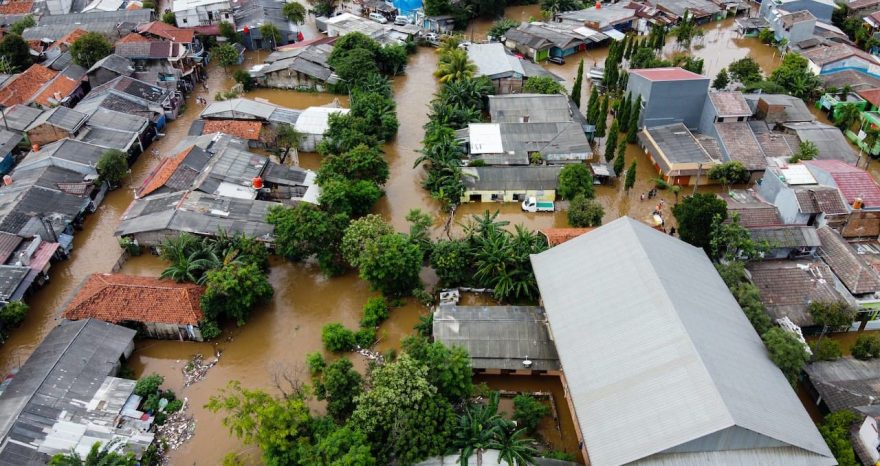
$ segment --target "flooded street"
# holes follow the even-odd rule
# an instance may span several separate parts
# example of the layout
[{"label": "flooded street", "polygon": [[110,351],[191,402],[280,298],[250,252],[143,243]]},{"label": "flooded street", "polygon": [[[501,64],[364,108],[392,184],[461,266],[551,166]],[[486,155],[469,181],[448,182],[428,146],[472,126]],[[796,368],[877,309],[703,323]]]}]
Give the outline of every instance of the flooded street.
[{"label": "flooded street", "polygon": [[[246,387],[273,390],[272,375],[281,371],[297,374],[305,381],[304,360],[307,353],[321,350],[320,329],[325,323],[336,322],[356,328],[363,304],[375,293],[353,272],[328,280],[314,264],[293,264],[274,258],[269,279],[276,291],[272,303],[255,310],[246,326],[227,328],[220,341],[209,343],[139,340],[130,364],[136,375],[158,372],[166,377],[166,385],[188,399],[197,423],[195,438],[171,454],[171,465],[217,465],[228,451],[242,452],[249,464],[259,464],[259,451],[230,437],[219,418],[203,409],[209,397],[232,380],[241,380]],[[156,148],[162,157],[169,156],[201,110],[194,97],[212,99],[215,92],[232,86],[231,74],[214,65],[210,70],[209,92],[197,91],[188,99],[188,109],[167,128],[168,133],[150,147],[134,165],[126,186],[109,194],[97,212],[86,218],[84,229],[76,234],[72,258],[53,265],[50,282],[26,300],[32,309],[25,322],[0,349],[0,373],[6,373],[22,364],[49,330],[56,325],[62,306],[88,274],[111,271],[122,253],[113,234],[132,197],[132,188],[138,187],[161,160],[149,154]],[[392,173],[376,210],[401,231],[407,230],[405,216],[410,209],[419,208],[434,216],[437,236],[444,219],[437,202],[421,188],[422,168],[413,168],[424,133],[427,107],[438,87],[432,74],[438,59],[434,49],[420,48],[409,60],[406,75],[395,78],[393,85],[400,127],[397,137],[383,147]],[[723,66],[750,54],[767,70],[778,62],[771,49],[752,39],[737,38],[730,19],[705,26],[707,35],[693,53],[706,59],[706,71],[711,77]],[[596,187],[596,197],[605,208],[605,223],[626,214],[647,221],[657,201],[639,202],[639,194],[653,188],[657,174],[643,152],[634,144],[627,149],[627,163],[638,160],[637,185],[629,192],[622,190],[622,183]],[[553,392],[558,406],[561,431],[548,419],[542,424],[541,435],[558,449],[578,450],[572,422],[558,379],[531,377],[482,377],[476,380],[497,389]],[[534,229],[567,226],[566,212],[525,214],[517,204],[482,204],[463,204],[456,212],[457,223],[470,215],[498,209],[502,219]],[[411,299],[394,311],[379,331],[379,351],[396,348],[426,309]],[[296,109],[338,101],[348,107],[348,96],[262,89],[244,95]],[[220,363],[211,369],[203,381],[184,389],[181,369],[192,355],[199,352],[207,357],[221,351]],[[156,256],[146,255],[129,259],[119,272],[156,277],[167,265]],[[601,64],[607,51],[606,47],[570,57],[564,66],[546,65],[548,69],[565,78],[570,88],[580,58]],[[509,8],[506,16],[522,21],[539,15],[537,5]],[[478,21],[465,33],[480,39],[491,25],[491,21]],[[317,170],[321,161],[317,154],[300,154],[301,166]],[[669,191],[660,191],[668,215],[675,196]],[[258,63],[267,53],[249,54],[245,67]],[[359,355],[351,356],[357,367],[364,368],[364,361]],[[425,274],[429,286],[436,280]],[[692,188],[684,188],[681,194],[689,194]]]}]

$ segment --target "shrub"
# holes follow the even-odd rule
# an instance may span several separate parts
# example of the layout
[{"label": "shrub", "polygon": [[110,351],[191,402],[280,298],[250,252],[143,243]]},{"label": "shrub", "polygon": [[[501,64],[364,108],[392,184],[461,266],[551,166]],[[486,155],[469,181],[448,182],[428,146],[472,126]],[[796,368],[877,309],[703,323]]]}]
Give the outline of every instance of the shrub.
[{"label": "shrub", "polygon": [[594,227],[601,226],[604,214],[604,210],[601,204],[597,201],[585,198],[583,194],[578,194],[571,200],[567,214],[569,224],[573,227]]},{"label": "shrub", "polygon": [[108,182],[111,187],[117,187],[125,176],[129,173],[129,168],[127,156],[124,152],[115,149],[111,149],[102,153],[100,158],[97,163],[96,168],[101,180]]},{"label": "shrub", "polygon": [[183,408],[183,404],[182,400],[176,399],[171,401],[166,405],[165,412],[169,413],[174,413],[179,411]]},{"label": "shrub", "polygon": [[364,328],[373,328],[379,325],[389,317],[389,308],[386,300],[382,297],[374,297],[369,299],[363,308],[363,315],[359,325]]},{"label": "shrub", "polygon": [[526,428],[529,433],[533,432],[537,429],[538,425],[543,417],[548,415],[550,411],[549,407],[528,394],[520,394],[513,398],[514,408],[513,418],[517,423],[518,427]]},{"label": "shrub", "polygon": [[242,89],[245,91],[250,91],[254,86],[254,81],[248,71],[244,70],[236,70],[233,75],[234,80],[238,83],[242,85]]},{"label": "shrub", "polygon": [[836,341],[829,339],[824,339],[811,346],[815,359],[821,361],[830,361],[839,359],[842,354],[840,344]]},{"label": "shrub", "polygon": [[864,334],[859,336],[851,349],[852,356],[861,360],[866,360],[880,357],[880,337],[872,335],[866,335]]},{"label": "shrub", "polygon": [[376,340],[376,332],[374,328],[361,328],[358,332],[354,334],[354,338],[357,345],[362,348],[370,348],[375,344]]},{"label": "shrub", "polygon": [[208,341],[220,336],[221,330],[218,325],[214,320],[202,320],[199,325],[199,329],[202,335],[203,340]]},{"label": "shrub", "polygon": [[306,361],[309,371],[310,375],[314,376],[318,374],[323,371],[326,366],[326,362],[320,352],[311,352],[306,355]]},{"label": "shrub", "polygon": [[572,462],[576,460],[575,455],[564,451],[558,450],[550,450],[542,454],[542,457],[546,458]]},{"label": "shrub", "polygon": [[335,352],[340,352],[349,351],[354,348],[356,342],[355,333],[339,323],[331,323],[323,326],[321,336],[325,348],[330,351]]},{"label": "shrub", "polygon": [[29,306],[21,301],[11,301],[4,305],[0,310],[0,326],[6,328],[17,327],[24,319],[29,309]]},{"label": "shrub", "polygon": [[140,378],[137,382],[134,389],[134,394],[135,394],[144,398],[157,393],[159,388],[164,382],[164,377],[155,373],[151,374]]}]

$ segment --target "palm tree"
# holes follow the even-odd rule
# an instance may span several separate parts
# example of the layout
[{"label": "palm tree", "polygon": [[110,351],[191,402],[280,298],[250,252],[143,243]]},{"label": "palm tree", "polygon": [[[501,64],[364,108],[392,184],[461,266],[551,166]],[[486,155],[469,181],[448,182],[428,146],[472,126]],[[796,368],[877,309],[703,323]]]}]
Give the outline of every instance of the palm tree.
[{"label": "palm tree", "polygon": [[499,398],[498,392],[492,392],[486,405],[469,405],[458,419],[458,424],[453,441],[453,445],[460,450],[459,462],[462,466],[466,466],[471,455],[476,454],[478,466],[482,464],[482,455],[484,450],[495,444],[504,420],[497,413]]},{"label": "palm tree", "polygon": [[480,236],[487,236],[490,231],[502,229],[511,223],[505,220],[496,220],[500,214],[500,211],[496,210],[493,214],[487,210],[481,215],[472,215],[467,224],[464,225],[465,236],[469,238]]},{"label": "palm tree", "polygon": [[189,282],[203,285],[207,277],[206,272],[213,269],[219,268],[222,263],[213,250],[202,250],[193,252],[187,256],[180,256],[175,259],[170,266],[161,273],[160,278],[166,278],[171,279],[177,282]]},{"label": "palm tree", "polygon": [[291,22],[297,24],[304,24],[306,17],[306,11],[304,7],[300,4],[295,1],[288,2],[290,3],[285,3],[282,8],[282,12],[283,16]]},{"label": "palm tree", "polygon": [[467,78],[471,78],[476,71],[476,66],[469,59],[466,51],[461,49],[455,49],[441,56],[441,59],[435,74],[439,79],[443,83],[451,82]]},{"label": "palm tree", "polygon": [[101,448],[101,442],[95,442],[92,446],[88,455],[83,459],[74,450],[67,454],[57,454],[51,458],[48,465],[55,466],[133,466],[138,463],[133,453],[128,453],[124,454],[116,452],[114,445],[118,443],[117,441],[112,441],[103,448]]},{"label": "palm tree", "polygon": [[853,103],[845,103],[837,108],[837,112],[834,118],[834,122],[841,130],[846,131],[853,125],[853,123],[859,119],[862,111]]},{"label": "palm tree", "polygon": [[177,257],[188,256],[193,252],[201,248],[201,240],[194,235],[188,233],[184,233],[165,240],[161,243],[160,252],[160,257],[166,261],[173,262]]},{"label": "palm tree", "polygon": [[267,39],[271,39],[272,43],[271,49],[274,49],[278,42],[281,38],[281,33],[277,26],[270,22],[267,22],[259,26],[259,30],[262,38]]},{"label": "palm tree", "polygon": [[499,450],[499,463],[503,460],[510,466],[525,466],[534,464],[534,459],[538,453],[534,446],[535,443],[533,439],[526,437],[526,428],[515,430],[511,422],[506,429],[501,429],[501,431],[495,438],[491,444],[491,448]]},{"label": "palm tree", "polygon": [[474,78],[469,78],[447,83],[444,87],[442,94],[441,100],[444,104],[453,105],[458,105],[465,108],[472,107],[482,111],[484,97],[492,93],[493,89],[491,82],[484,79]]},{"label": "palm tree", "polygon": [[865,170],[868,170],[872,157],[873,159],[877,154],[874,153],[875,147],[880,139],[880,130],[873,125],[869,125],[865,130],[865,136],[862,141],[866,149],[868,156],[866,163]]}]

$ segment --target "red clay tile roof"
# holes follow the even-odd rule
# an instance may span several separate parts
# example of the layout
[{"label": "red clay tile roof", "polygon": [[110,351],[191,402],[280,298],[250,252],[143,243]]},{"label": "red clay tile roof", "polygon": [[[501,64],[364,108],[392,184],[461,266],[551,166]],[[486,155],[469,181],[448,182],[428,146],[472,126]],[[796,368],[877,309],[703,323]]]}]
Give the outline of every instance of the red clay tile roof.
[{"label": "red clay tile roof", "polygon": [[126,8],[126,10],[135,10],[142,9],[142,5],[132,2]]},{"label": "red clay tile roof", "polygon": [[747,116],[751,116],[752,112],[741,92],[709,92],[710,103],[715,107],[719,117]]},{"label": "red clay tile roof", "polygon": [[0,105],[7,106],[29,103],[34,98],[36,93],[47,83],[60,73],[38,64],[34,64],[23,72],[7,81],[4,86],[0,89]]},{"label": "red clay tile roof", "polygon": [[765,308],[772,319],[790,318],[793,323],[800,326],[812,326],[813,321],[808,309],[808,302],[813,301],[833,301],[840,300],[841,296],[834,287],[832,277],[833,273],[829,267],[820,261],[781,261],[760,261],[749,263],[747,267],[752,282],[758,289]]},{"label": "red clay tile roof", "polygon": [[75,41],[89,32],[85,30],[80,28],[76,28],[63,37],[54,42],[49,48],[50,49],[61,45],[65,45],[69,46]]},{"label": "red clay tile roof", "polygon": [[556,246],[581,235],[593,230],[595,228],[546,228],[539,231],[546,237],[549,246]]},{"label": "red clay tile roof", "polygon": [[147,33],[170,40],[177,43],[192,43],[194,38],[195,31],[188,29],[182,29],[172,25],[159,21],[154,21],[138,27],[138,31],[141,33]]},{"label": "red clay tile roof", "polygon": [[147,195],[162,187],[169,179],[190,152],[192,149],[192,145],[180,153],[173,157],[166,158],[146,181],[137,194],[139,198]]},{"label": "red clay tile roof", "polygon": [[34,1],[32,0],[9,0],[0,5],[0,15],[9,15],[30,13],[32,9]]},{"label": "red clay tile roof", "polygon": [[149,277],[130,276],[119,274],[93,274],[86,279],[78,292],[68,304],[62,314],[63,318],[71,320],[94,318],[113,323],[129,321],[147,323],[159,323],[183,325],[197,325],[204,316],[199,303],[203,290],[199,285],[185,283],[181,283]]},{"label": "red clay tile roof", "polygon": [[[58,104],[61,99],[70,95],[80,86],[81,82],[60,74],[33,100],[46,107],[50,107]],[[50,101],[50,99],[55,99],[55,101]]]},{"label": "red clay tile roof", "polygon": [[875,106],[880,106],[880,89],[872,88],[873,89],[856,90],[856,93],[865,100],[871,104]]},{"label": "red clay tile roof", "polygon": [[4,232],[0,232],[0,264],[4,264],[23,241],[23,239],[16,235]]},{"label": "red clay tile roof", "polygon": [[678,67],[670,67],[668,68],[638,69],[630,70],[630,72],[640,76],[651,81],[672,81],[685,80],[708,79],[706,77]]},{"label": "red clay tile roof", "polygon": [[145,42],[150,42],[149,38],[144,37],[137,33],[131,32],[115,43],[122,43]]},{"label": "red clay tile roof", "polygon": [[861,198],[865,207],[880,207],[880,187],[871,175],[863,170],[838,160],[813,160],[803,162],[809,165],[814,166],[828,173],[833,179],[835,183],[849,204],[853,204],[856,198]]},{"label": "red clay tile roof", "polygon": [[800,188],[795,190],[796,199],[798,203],[801,213],[808,214],[813,214],[824,213],[827,215],[841,215],[849,212],[840,193],[836,188],[818,186],[811,188]]},{"label": "red clay tile roof", "polygon": [[868,266],[846,241],[835,231],[826,225],[817,229],[821,244],[819,255],[852,294],[858,294],[873,293],[880,290],[880,277],[874,269]]},{"label": "red clay tile roof", "polygon": [[204,125],[202,134],[207,134],[219,132],[232,135],[238,138],[248,140],[259,140],[262,127],[262,123],[258,121],[217,120],[216,120],[207,120]]}]

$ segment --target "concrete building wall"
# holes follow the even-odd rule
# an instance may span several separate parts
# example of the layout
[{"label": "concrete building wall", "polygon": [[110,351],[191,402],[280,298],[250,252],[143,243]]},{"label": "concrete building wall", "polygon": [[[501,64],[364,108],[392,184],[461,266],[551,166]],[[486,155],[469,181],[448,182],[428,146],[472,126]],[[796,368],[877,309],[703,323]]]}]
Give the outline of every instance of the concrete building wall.
[{"label": "concrete building wall", "polygon": [[871,63],[864,59],[859,57],[852,56],[835,62],[828,63],[820,67],[813,66],[810,70],[820,69],[819,74],[823,74],[846,69],[855,69],[864,71],[870,74],[880,76],[880,65],[875,63]]},{"label": "concrete building wall", "polygon": [[265,77],[260,79],[261,85],[272,88],[293,89],[304,89],[322,92],[326,91],[325,82],[314,80],[310,76],[294,71],[282,70],[272,73],[268,73]]},{"label": "concrete building wall", "polygon": [[696,130],[700,127],[702,114],[708,93],[709,78],[694,80],[672,81],[650,81],[636,74],[630,73],[627,89],[635,97],[642,96],[642,109],[639,121],[640,126],[647,127],[653,127],[682,122],[690,129]]},{"label": "concrete building wall", "polygon": [[506,77],[508,78],[493,79],[492,81],[496,96],[497,95],[519,93],[522,91],[524,80],[522,77]]},{"label": "concrete building wall", "polygon": [[201,333],[197,326],[192,327],[192,335],[187,329],[185,325],[158,323],[145,323],[143,328],[145,333],[148,337],[158,339],[203,341]]},{"label": "concrete building wall", "polygon": [[221,22],[228,22],[234,26],[234,20],[231,7],[229,3],[224,1],[214,3],[200,6],[196,8],[191,8],[175,11],[175,14],[177,26],[183,28],[204,25],[218,24]]},{"label": "concrete building wall", "polygon": [[461,199],[461,203],[478,202],[520,202],[526,198],[533,197],[540,201],[556,201],[556,190],[502,190],[494,191],[466,190]]},{"label": "concrete building wall", "polygon": [[834,6],[821,2],[813,0],[798,0],[785,2],[781,1],[768,0],[761,3],[759,11],[760,16],[769,20],[773,8],[778,8],[790,12],[795,12],[803,10],[810,11],[819,21],[831,23],[831,17],[834,10]]},{"label": "concrete building wall", "polygon": [[878,437],[878,428],[877,421],[872,417],[866,416],[858,431],[858,440],[865,448],[863,449],[870,457],[872,461],[876,463],[880,458],[880,453],[878,453],[878,447],[880,447],[880,437]]},{"label": "concrete building wall", "polygon": [[37,144],[41,146],[73,136],[67,131],[48,124],[42,124],[27,132],[28,138],[32,144]]}]

